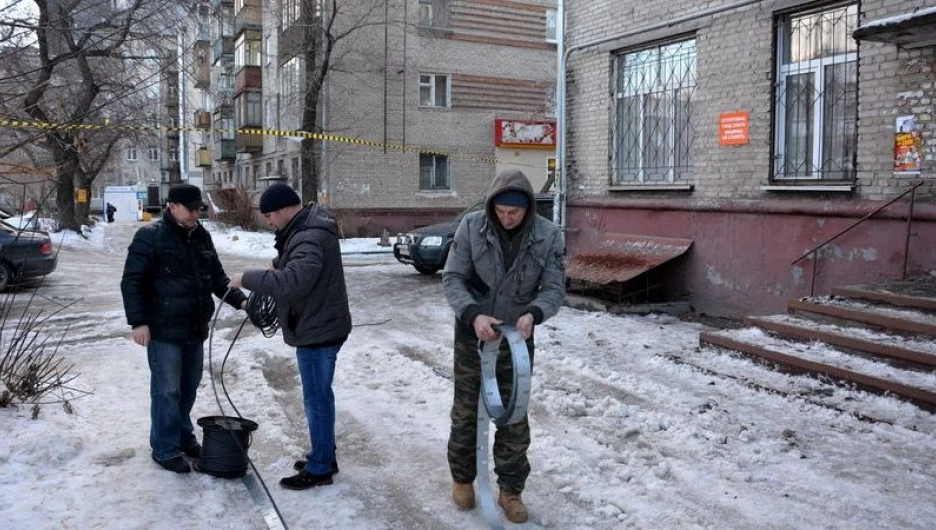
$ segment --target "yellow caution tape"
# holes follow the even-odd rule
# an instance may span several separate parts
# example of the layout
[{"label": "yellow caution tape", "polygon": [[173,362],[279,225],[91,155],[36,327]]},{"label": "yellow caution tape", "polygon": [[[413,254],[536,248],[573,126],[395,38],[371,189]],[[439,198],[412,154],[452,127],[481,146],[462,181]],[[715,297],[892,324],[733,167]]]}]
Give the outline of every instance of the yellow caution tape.
[{"label": "yellow caution tape", "polygon": [[[298,130],[279,130],[256,128],[245,128],[233,131],[238,134],[284,137],[293,137],[327,142],[360,145],[403,152],[410,152],[446,156],[454,159],[496,164],[499,160],[494,158],[451,153],[427,147],[392,144],[357,137],[309,132]],[[34,120],[24,120],[0,118],[0,127],[25,129],[81,131],[111,129],[144,133],[167,133],[171,132],[204,133],[224,133],[231,134],[230,130],[205,127],[180,127],[112,124],[108,119],[102,124],[84,123],[78,124],[46,122]],[[511,166],[527,166],[511,162]]]}]

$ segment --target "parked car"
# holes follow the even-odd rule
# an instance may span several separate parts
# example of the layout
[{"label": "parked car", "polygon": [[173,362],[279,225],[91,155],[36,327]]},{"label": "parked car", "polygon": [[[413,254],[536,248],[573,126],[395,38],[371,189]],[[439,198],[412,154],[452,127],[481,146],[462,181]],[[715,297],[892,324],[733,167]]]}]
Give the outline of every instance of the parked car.
[{"label": "parked car", "polygon": [[[484,199],[480,199],[459,214],[452,220],[419,228],[405,234],[398,235],[393,248],[394,257],[403,264],[412,265],[419,273],[429,275],[436,273],[444,267],[455,232],[462,218],[469,213],[481,210],[484,205]],[[536,196],[536,205],[537,213],[552,220],[553,194],[541,194]]]},{"label": "parked car", "polygon": [[2,219],[5,223],[17,229],[25,231],[30,231],[53,232],[58,230],[58,224],[55,219],[46,217],[37,217],[37,211],[29,211],[21,214]]},{"label": "parked car", "polygon": [[18,280],[43,276],[54,271],[57,265],[57,254],[53,246],[51,238],[47,232],[19,230],[6,222],[0,221],[0,291],[6,290]]}]

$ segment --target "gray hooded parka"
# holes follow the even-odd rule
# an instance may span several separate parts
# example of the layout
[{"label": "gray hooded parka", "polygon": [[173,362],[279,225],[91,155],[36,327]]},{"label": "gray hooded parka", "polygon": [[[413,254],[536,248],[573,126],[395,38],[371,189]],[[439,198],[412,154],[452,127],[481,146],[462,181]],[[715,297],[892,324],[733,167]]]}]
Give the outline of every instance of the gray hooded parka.
[{"label": "gray hooded parka", "polygon": [[[458,227],[444,270],[442,281],[445,295],[456,316],[458,331],[474,336],[473,321],[478,314],[486,314],[513,326],[519,317],[526,313],[533,314],[535,324],[539,324],[557,313],[561,306],[565,292],[564,246],[559,228],[550,221],[536,214],[534,193],[530,182],[522,172],[515,170],[505,170],[494,179],[487,194],[484,210],[466,215]],[[530,204],[522,225],[522,241],[515,259],[508,270],[502,248],[503,231],[494,212],[493,198],[509,189],[526,193]]]}]

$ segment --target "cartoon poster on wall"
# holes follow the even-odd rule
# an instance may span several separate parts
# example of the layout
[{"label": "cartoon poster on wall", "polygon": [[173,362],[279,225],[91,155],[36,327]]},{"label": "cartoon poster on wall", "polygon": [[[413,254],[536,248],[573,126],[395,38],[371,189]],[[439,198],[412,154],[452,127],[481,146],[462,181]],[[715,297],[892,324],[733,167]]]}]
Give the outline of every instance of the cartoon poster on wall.
[{"label": "cartoon poster on wall", "polygon": [[894,172],[906,175],[914,175],[920,173],[924,153],[922,133],[915,129],[914,116],[901,116],[896,119],[894,154]]}]

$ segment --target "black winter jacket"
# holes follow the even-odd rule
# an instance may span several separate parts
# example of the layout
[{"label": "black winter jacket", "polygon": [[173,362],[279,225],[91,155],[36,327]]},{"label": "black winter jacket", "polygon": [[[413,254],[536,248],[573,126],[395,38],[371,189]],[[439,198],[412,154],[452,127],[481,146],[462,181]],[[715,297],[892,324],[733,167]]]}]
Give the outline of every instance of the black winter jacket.
[{"label": "black winter jacket", "polygon": [[323,205],[311,205],[300,210],[283,230],[276,233],[276,248],[279,256],[273,262],[274,270],[251,270],[244,273],[242,283],[245,288],[257,293],[273,297],[277,302],[279,324],[283,332],[284,341],[290,346],[324,346],[343,342],[351,332],[352,324],[337,232],[337,224]]},{"label": "black winter jacket", "polygon": [[[124,306],[128,324],[134,327],[148,324],[152,340],[174,343],[204,341],[208,336],[208,325],[215,309],[212,292],[220,299],[227,293],[229,280],[222,267],[209,233],[200,223],[190,231],[178,225],[167,208],[161,219],[137,231],[129,247],[121,284]],[[224,300],[237,309],[246,298],[242,291],[235,289]]]}]

